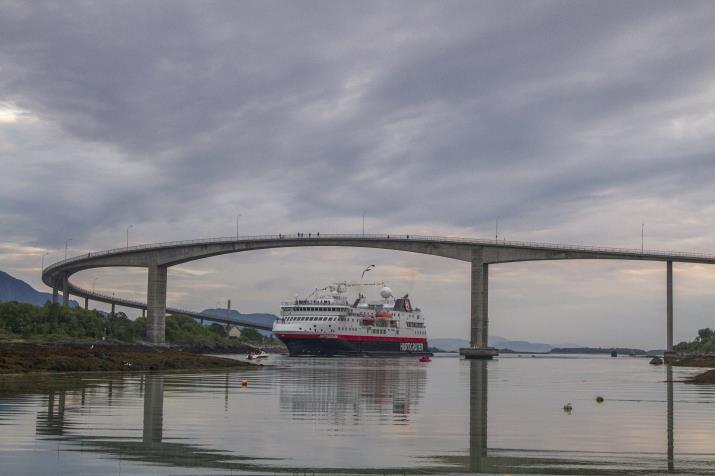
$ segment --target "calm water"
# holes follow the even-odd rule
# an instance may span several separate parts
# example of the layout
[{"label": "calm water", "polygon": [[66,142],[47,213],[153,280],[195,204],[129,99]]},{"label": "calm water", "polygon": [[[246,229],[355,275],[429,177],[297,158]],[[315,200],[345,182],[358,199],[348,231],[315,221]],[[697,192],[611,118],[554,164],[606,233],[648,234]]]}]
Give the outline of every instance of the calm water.
[{"label": "calm water", "polygon": [[[695,370],[649,366],[646,359],[578,356],[562,357],[503,356],[488,363],[442,356],[425,365],[414,359],[292,359],[272,356],[268,366],[258,370],[203,373],[162,373],[127,375],[77,374],[0,377],[0,474],[234,474],[323,472],[328,473],[471,473],[602,474],[667,473],[715,474],[715,387],[666,382],[669,371],[675,380],[694,374]],[[569,401],[574,407],[569,415],[562,407]],[[594,400],[600,394],[606,399],[601,405]]]}]

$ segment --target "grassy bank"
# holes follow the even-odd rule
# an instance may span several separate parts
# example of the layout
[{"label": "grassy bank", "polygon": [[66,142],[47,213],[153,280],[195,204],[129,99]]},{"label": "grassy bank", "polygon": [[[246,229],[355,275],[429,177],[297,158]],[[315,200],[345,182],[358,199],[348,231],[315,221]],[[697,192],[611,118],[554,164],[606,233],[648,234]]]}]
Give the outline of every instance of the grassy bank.
[{"label": "grassy bank", "polygon": [[0,374],[52,371],[70,372],[75,371],[130,371],[231,368],[252,367],[248,363],[230,359],[164,349],[130,347],[61,345],[43,344],[5,344],[0,345]]}]

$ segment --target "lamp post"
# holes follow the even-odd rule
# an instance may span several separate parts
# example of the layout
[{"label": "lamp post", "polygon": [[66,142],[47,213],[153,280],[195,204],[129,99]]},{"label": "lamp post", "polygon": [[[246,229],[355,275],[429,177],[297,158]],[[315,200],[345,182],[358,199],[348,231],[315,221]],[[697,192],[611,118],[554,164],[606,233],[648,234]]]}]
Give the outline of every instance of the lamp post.
[{"label": "lamp post", "polygon": [[243,214],[237,214],[236,217],[236,240],[240,239],[239,238],[239,220],[242,215]]},{"label": "lamp post", "polygon": [[128,250],[129,246],[129,229],[134,227],[133,226],[135,225],[131,224],[126,228],[126,247]]},{"label": "lamp post", "polygon": [[495,235],[495,242],[498,242],[498,233],[499,217],[496,218]]},{"label": "lamp post", "polygon": [[92,292],[95,293],[95,289],[96,281],[101,277],[96,277],[93,279]]},{"label": "lamp post", "polygon": [[644,223],[642,223],[642,232],[641,236],[642,240],[641,247],[641,252],[643,255],[644,251]]},{"label": "lamp post", "polygon": [[362,235],[363,239],[365,235],[365,217],[366,213],[367,212],[363,211],[362,216]]},{"label": "lamp post", "polygon": [[69,244],[72,240],[72,238],[68,238],[70,239],[67,239],[65,245],[65,250],[64,259],[66,262],[67,258],[68,246]]}]

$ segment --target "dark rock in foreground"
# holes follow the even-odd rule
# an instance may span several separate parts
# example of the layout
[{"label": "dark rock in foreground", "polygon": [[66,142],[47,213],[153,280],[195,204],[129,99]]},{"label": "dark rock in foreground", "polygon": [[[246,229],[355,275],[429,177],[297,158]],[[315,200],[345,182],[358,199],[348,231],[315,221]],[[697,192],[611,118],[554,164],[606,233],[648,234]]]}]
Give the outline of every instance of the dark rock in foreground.
[{"label": "dark rock in foreground", "polygon": [[653,365],[662,365],[664,360],[657,356],[656,356],[652,358],[649,363]]},{"label": "dark rock in foreground", "polygon": [[715,384],[715,369],[713,369],[697,375],[686,380],[685,383],[702,384]]}]

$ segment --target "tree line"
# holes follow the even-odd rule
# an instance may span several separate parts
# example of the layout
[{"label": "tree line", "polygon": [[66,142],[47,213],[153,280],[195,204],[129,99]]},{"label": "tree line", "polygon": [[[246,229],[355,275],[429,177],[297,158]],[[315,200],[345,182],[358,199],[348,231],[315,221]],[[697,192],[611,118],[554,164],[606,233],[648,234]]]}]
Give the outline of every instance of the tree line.
[{"label": "tree line", "polygon": [[[94,310],[63,307],[48,302],[43,306],[13,302],[0,302],[0,339],[59,340],[73,339],[84,340],[99,340],[103,339],[126,342],[146,341],[147,319],[142,317],[131,320],[124,313],[120,312],[110,315]],[[182,315],[168,315],[166,321],[165,334],[167,342],[176,344],[193,343],[209,344],[220,342],[227,343],[236,341],[229,341],[225,327],[216,323],[205,326],[190,317]],[[243,328],[240,341],[256,343],[266,343],[271,342],[253,328]]]},{"label": "tree line", "polygon": [[698,336],[691,342],[682,342],[674,346],[674,350],[680,352],[715,352],[715,331],[709,328],[705,328],[698,331]]}]

